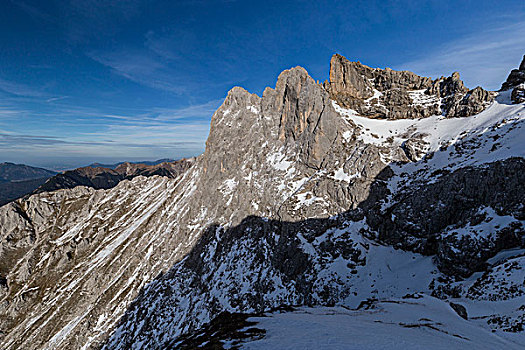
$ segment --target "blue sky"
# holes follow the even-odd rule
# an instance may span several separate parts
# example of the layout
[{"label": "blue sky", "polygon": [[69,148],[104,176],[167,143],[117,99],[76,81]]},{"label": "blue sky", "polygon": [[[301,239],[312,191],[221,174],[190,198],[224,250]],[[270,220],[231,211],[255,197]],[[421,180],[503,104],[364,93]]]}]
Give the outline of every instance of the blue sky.
[{"label": "blue sky", "polygon": [[55,168],[81,166],[95,161],[106,162],[185,157],[199,154],[203,151],[212,115],[231,87],[238,85],[259,94],[268,86],[274,86],[276,78],[283,69],[298,65],[304,66],[315,79],[327,80],[331,54],[338,53],[371,66],[413,70],[417,73],[435,77],[459,70],[468,87],[481,86],[497,90],[511,68],[517,67],[525,50],[525,1],[249,1],[61,0],[0,0],[0,160]]}]

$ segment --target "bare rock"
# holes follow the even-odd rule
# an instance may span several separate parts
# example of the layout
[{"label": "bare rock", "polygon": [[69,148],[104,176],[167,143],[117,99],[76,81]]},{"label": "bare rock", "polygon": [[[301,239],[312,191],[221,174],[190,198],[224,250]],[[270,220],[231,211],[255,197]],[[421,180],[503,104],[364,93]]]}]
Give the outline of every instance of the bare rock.
[{"label": "bare rock", "polygon": [[508,90],[509,89],[519,85],[525,82],[525,55],[524,55],[521,63],[518,69],[514,69],[512,70],[507,78],[507,80],[503,83],[500,91]]},{"label": "bare rock", "polygon": [[513,69],[509,75],[507,79],[502,85],[500,91],[512,90],[511,95],[511,101],[516,104],[525,102],[525,54],[523,59],[518,69]]},{"label": "bare rock", "polygon": [[324,86],[334,100],[342,107],[352,109],[365,116],[373,118],[400,119],[407,119],[424,118],[433,115],[444,115],[448,117],[467,117],[481,112],[492,102],[493,94],[484,90],[480,86],[470,91],[461,80],[458,72],[454,72],[450,77],[433,80],[408,71],[395,71],[389,68],[383,69],[369,67],[358,62],[351,62],[340,55],[334,55],[331,61],[329,82],[325,82]]},{"label": "bare rock", "polygon": [[513,101],[513,103],[521,103],[525,102],[525,83],[521,83],[521,84],[513,88],[511,95],[511,101]]},{"label": "bare rock", "polygon": [[468,314],[466,308],[462,305],[456,303],[450,302],[449,303],[449,304],[454,311],[461,317],[466,320],[468,320]]},{"label": "bare rock", "polygon": [[429,143],[423,139],[427,135],[421,134],[416,134],[411,138],[404,142],[402,145],[403,150],[410,161],[417,161],[422,159],[428,152]]}]

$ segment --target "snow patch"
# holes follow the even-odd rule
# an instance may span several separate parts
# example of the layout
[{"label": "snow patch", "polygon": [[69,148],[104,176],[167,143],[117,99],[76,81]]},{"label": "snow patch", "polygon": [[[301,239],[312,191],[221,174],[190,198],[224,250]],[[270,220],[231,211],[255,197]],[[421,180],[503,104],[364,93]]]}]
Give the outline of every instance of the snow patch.
[{"label": "snow patch", "polygon": [[347,182],[349,182],[353,179],[359,177],[360,175],[356,173],[357,174],[347,174],[342,167],[338,169],[337,169],[334,175],[332,176],[330,176],[336,180]]}]

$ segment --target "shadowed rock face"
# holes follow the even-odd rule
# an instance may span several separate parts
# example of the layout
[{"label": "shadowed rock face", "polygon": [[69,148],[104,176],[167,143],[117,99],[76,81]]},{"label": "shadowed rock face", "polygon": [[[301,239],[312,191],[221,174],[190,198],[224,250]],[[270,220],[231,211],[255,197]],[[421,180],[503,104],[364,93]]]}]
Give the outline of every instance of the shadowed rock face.
[{"label": "shadowed rock face", "polygon": [[369,67],[358,62],[351,62],[342,56],[337,54],[332,57],[330,67],[330,81],[323,83],[326,89],[337,103],[343,107],[356,110],[359,114],[373,118],[401,119],[410,118],[421,118],[442,114],[448,117],[466,117],[479,113],[489,105],[493,98],[493,94],[484,90],[480,87],[470,90],[465,87],[457,72],[453,73],[451,77],[433,80],[427,77],[422,77],[408,71],[395,71],[389,68],[383,69]]},{"label": "shadowed rock face", "polygon": [[[519,194],[523,192],[523,172],[525,165],[524,159],[511,159],[506,161],[488,164],[481,168],[466,168],[442,177],[434,184],[422,184],[403,193],[397,203],[381,214],[378,198],[386,196],[386,184],[379,180],[373,185],[372,196],[355,210],[351,210],[331,219],[312,219],[294,223],[282,221],[248,217],[238,225],[226,229],[220,226],[209,226],[186,258],[145,288],[123,318],[118,329],[103,349],[127,349],[137,344],[149,347],[169,348],[181,333],[193,333],[204,322],[213,319],[226,309],[231,312],[262,312],[282,305],[335,305],[366,291],[360,276],[374,274],[374,242],[364,239],[362,235],[373,236],[394,245],[398,249],[419,251],[437,257],[437,261],[442,270],[453,275],[464,276],[485,268],[486,260],[500,250],[519,246],[525,230],[520,223],[503,228],[488,239],[461,238],[455,234],[443,235],[474,221],[481,222],[488,217],[476,215],[476,208],[487,206],[497,207],[500,214],[514,214],[518,219],[524,217]],[[425,276],[412,275],[414,279],[425,279],[429,290],[433,290],[434,279],[429,274]],[[485,185],[504,175],[509,181],[490,188]],[[460,183],[465,183],[464,195],[459,198]],[[485,191],[475,191],[476,186],[485,187]],[[444,196],[441,191],[448,187],[450,191]],[[446,277],[435,272],[438,280]],[[408,258],[406,264],[417,264]],[[355,223],[367,221],[369,226]],[[390,278],[386,273],[378,278]],[[338,268],[332,265],[339,260]],[[410,211],[405,217],[402,211]],[[393,224],[392,217],[397,218]]]},{"label": "shadowed rock face", "polygon": [[[494,255],[496,251],[522,246],[522,238],[525,233],[525,228],[520,221],[525,220],[525,209],[523,205],[523,196],[525,192],[525,160],[521,158],[511,158],[504,161],[492,163],[482,168],[463,168],[435,179],[432,184],[425,183],[413,184],[396,195],[396,203],[384,211],[380,210],[378,203],[371,202],[371,207],[366,210],[369,225],[377,234],[380,240],[400,249],[414,251],[429,255],[436,255],[438,264],[441,270],[451,275],[466,277],[477,271],[482,271],[486,266],[486,260]],[[456,234],[462,227],[479,225],[490,216],[482,208],[495,208],[497,214],[515,218],[512,224],[492,230],[490,239],[480,240],[474,236]]]},{"label": "shadowed rock face", "polygon": [[511,96],[511,101],[514,103],[521,103],[525,102],[525,54],[523,59],[518,69],[512,70],[508,77],[506,81],[502,84],[501,91],[509,90],[512,89]]}]

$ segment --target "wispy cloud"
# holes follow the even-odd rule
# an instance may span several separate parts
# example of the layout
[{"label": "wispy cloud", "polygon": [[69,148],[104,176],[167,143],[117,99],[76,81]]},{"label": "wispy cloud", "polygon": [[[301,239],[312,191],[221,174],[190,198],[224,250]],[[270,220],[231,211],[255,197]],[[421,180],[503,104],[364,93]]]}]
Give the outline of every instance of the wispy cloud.
[{"label": "wispy cloud", "polygon": [[241,45],[235,49],[227,45],[218,43],[209,35],[198,35],[191,30],[183,28],[173,28],[159,33],[148,31],[144,36],[144,42],[137,46],[131,47],[122,47],[110,50],[90,51],[85,54],[97,62],[109,68],[117,74],[139,84],[159,90],[188,95],[199,93],[204,93],[224,87],[229,87],[240,81],[232,79],[231,72],[243,62],[246,55],[253,55],[251,48],[242,49]]},{"label": "wispy cloud", "polygon": [[193,119],[200,118],[204,118],[207,120],[211,119],[212,114],[215,112],[220,105],[224,99],[215,99],[202,104],[191,105],[187,107],[174,109],[160,108],[154,109],[154,112],[158,113],[158,120],[173,120],[190,118]]},{"label": "wispy cloud", "polygon": [[[167,139],[161,142],[137,142],[137,139],[145,140],[153,136],[159,136],[160,130],[153,128],[147,128],[146,132],[137,132],[129,134],[122,134],[118,132],[126,128],[119,128],[117,132],[111,132],[98,134],[94,133],[88,134],[95,140],[101,137],[106,138],[112,136],[116,136],[117,140],[83,141],[75,141],[58,137],[41,135],[32,135],[16,134],[0,133],[0,150],[7,149],[33,148],[35,146],[51,147],[64,146],[72,147],[73,146],[78,146],[84,149],[92,146],[111,147],[138,148],[163,148],[172,149],[176,147],[192,145],[193,146],[201,142],[197,140],[174,141]],[[167,130],[163,130],[160,134],[160,136],[174,136]]]},{"label": "wispy cloud", "polygon": [[0,133],[0,160],[9,161],[18,161],[23,158],[26,163],[49,167],[56,163],[61,164],[65,167],[85,165],[95,161],[119,161],[187,157],[199,154],[203,151],[204,145],[203,135],[206,135],[207,127],[203,125],[162,126],[149,127],[113,125],[109,130],[97,133],[86,133],[69,138],[53,137],[42,135],[10,134]]},{"label": "wispy cloud", "polygon": [[497,90],[506,78],[510,70],[518,66],[525,52],[525,22],[523,20],[503,26],[481,30],[472,35],[458,39],[422,56],[415,60],[403,64],[394,68],[410,70],[423,75],[437,77],[459,71],[466,84],[471,87],[479,85],[492,90]]},{"label": "wispy cloud", "polygon": [[62,100],[69,98],[69,96],[60,96],[56,97],[53,97],[46,100],[47,103],[50,103]]},{"label": "wispy cloud", "polygon": [[41,97],[46,95],[44,93],[32,87],[23,84],[5,80],[0,77],[0,89],[10,94],[18,96],[35,97]]},{"label": "wispy cloud", "polygon": [[9,107],[0,106],[0,117],[16,117],[25,112],[27,112],[23,110],[10,107]]},{"label": "wispy cloud", "polygon": [[70,141],[66,139],[62,139],[54,136],[36,135],[15,134],[9,133],[0,134],[0,149],[8,149],[31,148],[35,146],[44,146],[69,145],[83,146],[104,145],[106,142],[86,141]]},{"label": "wispy cloud", "polygon": [[[33,113],[31,118],[39,117],[46,121],[56,117],[56,122],[49,128],[38,127],[24,132],[24,128],[14,128],[22,119],[25,112],[9,107],[0,107],[0,125],[4,130],[0,130],[0,160],[12,160],[23,159],[45,167],[56,159],[82,159],[75,166],[95,161],[113,161],[166,158],[175,158],[200,154],[204,149],[204,144],[209,131],[209,119],[222,100],[212,100],[207,102],[182,108],[158,108],[137,113],[111,114],[98,112],[96,109],[78,106],[64,105],[57,106],[52,112],[42,112],[36,117]],[[65,134],[63,130],[72,130]],[[9,121],[20,121],[16,124]],[[7,120],[7,124],[1,122]]]},{"label": "wispy cloud", "polygon": [[147,110],[136,111],[129,113],[105,113],[92,108],[68,106],[57,107],[50,115],[61,117],[68,117],[76,123],[80,123],[85,122],[93,125],[99,122],[106,126],[116,125],[125,126],[123,125],[138,126],[165,126],[189,124],[196,122],[203,123],[207,125],[213,114],[222,103],[223,99],[215,99],[204,103],[192,105],[181,108],[160,108],[154,107]]},{"label": "wispy cloud", "polygon": [[159,59],[154,57],[147,52],[128,50],[121,50],[109,53],[95,52],[91,52],[86,55],[101,64],[110,68],[114,73],[132,81],[155,89],[177,93],[181,93],[185,91],[185,87],[180,81],[180,84],[175,83],[176,76],[170,68]]}]

